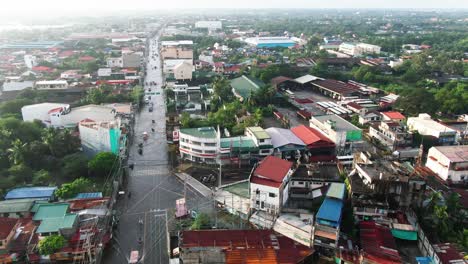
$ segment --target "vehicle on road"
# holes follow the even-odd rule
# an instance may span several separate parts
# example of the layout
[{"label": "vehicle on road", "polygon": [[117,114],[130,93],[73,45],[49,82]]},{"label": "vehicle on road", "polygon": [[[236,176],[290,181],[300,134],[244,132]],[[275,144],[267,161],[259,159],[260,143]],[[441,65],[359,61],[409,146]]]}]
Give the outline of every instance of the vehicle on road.
[{"label": "vehicle on road", "polygon": [[148,110],[150,111],[148,112],[153,112],[153,107],[151,105]]},{"label": "vehicle on road", "polygon": [[143,132],[143,140],[145,140],[145,142],[148,138],[148,134],[145,130],[145,132]]}]

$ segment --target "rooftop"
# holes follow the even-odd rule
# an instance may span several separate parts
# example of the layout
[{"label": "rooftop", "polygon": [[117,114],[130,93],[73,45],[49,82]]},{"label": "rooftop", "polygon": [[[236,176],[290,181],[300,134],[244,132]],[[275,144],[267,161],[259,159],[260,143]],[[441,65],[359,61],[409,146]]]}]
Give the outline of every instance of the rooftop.
[{"label": "rooftop", "polygon": [[304,142],[294,134],[291,130],[287,129],[272,127],[269,128],[265,130],[271,137],[272,139],[272,145],[276,148],[291,144],[301,146],[305,146]]},{"label": "rooftop", "polygon": [[307,75],[302,76],[295,79],[294,80],[296,83],[303,84],[318,80],[322,80],[321,78],[311,75],[307,74]]},{"label": "rooftop", "polygon": [[342,95],[346,95],[351,94],[357,92],[359,92],[359,87],[351,84],[329,79],[324,79],[326,80],[321,79],[323,80],[314,80],[313,84],[323,89],[325,89]]},{"label": "rooftop", "polygon": [[433,147],[436,149],[443,155],[447,157],[451,162],[468,162],[468,145],[461,145],[459,146],[441,146]]},{"label": "rooftop", "polygon": [[191,40],[180,40],[178,41],[163,41],[161,42],[161,46],[170,46],[187,45],[193,45],[193,41]]},{"label": "rooftop", "polygon": [[13,213],[26,212],[30,210],[35,200],[36,199],[12,199],[14,200],[10,200],[0,201],[0,214],[5,213]]},{"label": "rooftop", "polygon": [[13,229],[18,221],[18,219],[14,218],[0,217],[0,240],[2,240],[6,239]]},{"label": "rooftop", "polygon": [[70,127],[70,126],[74,127],[82,120],[87,118],[97,122],[106,121],[115,121],[115,115],[113,107],[98,105],[91,104],[87,105],[74,108],[73,107],[69,114],[61,115],[62,125],[66,127]]},{"label": "rooftop", "polygon": [[[293,163],[273,156],[266,156],[260,163],[253,173],[253,178],[261,178],[258,180],[265,180],[270,181],[281,184],[286,176],[287,176],[288,172],[292,169]],[[254,182],[257,179],[253,179]]]},{"label": "rooftop", "polygon": [[250,97],[251,93],[255,92],[265,85],[261,80],[256,79],[242,75],[242,76],[231,80],[230,83],[231,86],[239,96],[241,96],[244,100]]},{"label": "rooftop", "polygon": [[327,123],[328,121],[329,120],[334,122],[335,126],[335,131],[351,131],[360,130],[360,129],[344,119],[337,115],[332,114],[334,115],[328,115],[314,116],[311,118],[317,120],[322,123]]},{"label": "rooftop", "polygon": [[63,217],[66,213],[69,207],[69,203],[59,203],[55,204],[41,204],[38,209],[33,218],[34,221],[47,219],[48,218],[52,218]]},{"label": "rooftop", "polygon": [[329,187],[326,196],[332,198],[343,200],[345,196],[345,184],[343,183],[336,183],[334,182],[329,185]]},{"label": "rooftop", "polygon": [[241,151],[239,152],[246,151],[251,151],[256,150],[258,149],[253,140],[249,137],[243,136],[238,137],[222,138],[221,137],[220,143],[220,147],[225,149],[229,148],[232,152]]},{"label": "rooftop", "polygon": [[391,119],[405,119],[405,116],[399,112],[393,111],[389,111],[387,112],[381,112],[381,114],[386,116]]},{"label": "rooftop", "polygon": [[250,131],[257,139],[269,139],[271,138],[269,134],[262,128],[257,126],[258,127],[247,127],[246,129]]},{"label": "rooftop", "polygon": [[96,192],[92,193],[80,193],[75,196],[75,199],[81,199],[98,198],[102,198],[102,192]]},{"label": "rooftop", "polygon": [[442,244],[437,244],[433,245],[435,252],[439,258],[442,264],[465,264],[466,262],[464,259],[464,254],[459,251],[454,244],[448,243],[444,243]]},{"label": "rooftop", "polygon": [[41,222],[36,232],[39,233],[44,233],[57,232],[61,229],[66,228],[72,228],[78,215],[74,214],[68,214],[67,212],[69,207],[69,203],[58,203],[54,204],[40,204],[36,213],[33,218],[34,221],[41,221]]},{"label": "rooftop", "polygon": [[292,132],[307,145],[309,145],[321,142],[326,143],[333,144],[334,146],[334,143],[324,135],[315,129],[304,125],[301,125],[290,129]]},{"label": "rooftop", "polygon": [[10,191],[6,194],[5,199],[7,200],[16,199],[29,198],[48,199],[52,197],[54,192],[57,188],[58,187],[24,187],[22,188],[17,188]]},{"label": "rooftop", "polygon": [[359,223],[360,229],[360,235],[361,245],[363,252],[363,256],[368,259],[376,263],[389,264],[393,264],[402,263],[393,236],[389,228],[383,226],[371,221],[363,221]]},{"label": "rooftop", "polygon": [[204,138],[213,138],[213,139],[217,137],[217,133],[215,129],[212,127],[201,127],[199,128],[186,128],[180,129],[180,133],[188,135],[195,137]]},{"label": "rooftop", "polygon": [[323,202],[319,209],[319,210],[316,215],[317,221],[325,220],[329,226],[330,225],[331,225],[335,227],[339,225],[341,218],[342,213],[341,211],[343,207],[343,202],[340,200],[332,199],[328,197],[326,197]]},{"label": "rooftop", "polygon": [[249,183],[248,181],[245,181],[241,182],[229,185],[230,186],[223,187],[224,190],[231,193],[238,195],[245,198],[249,198]]}]

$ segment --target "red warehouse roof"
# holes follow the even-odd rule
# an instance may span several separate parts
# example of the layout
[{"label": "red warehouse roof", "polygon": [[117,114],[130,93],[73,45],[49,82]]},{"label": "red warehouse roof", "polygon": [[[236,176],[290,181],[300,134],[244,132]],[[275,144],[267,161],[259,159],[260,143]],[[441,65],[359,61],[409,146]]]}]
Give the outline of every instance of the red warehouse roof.
[{"label": "red warehouse roof", "polygon": [[289,171],[292,167],[293,163],[273,156],[268,156],[262,160],[259,165],[255,170],[253,174],[257,177],[262,178],[273,181],[278,183],[282,183],[284,178],[285,178]]},{"label": "red warehouse roof", "polygon": [[329,139],[321,133],[313,128],[304,125],[300,125],[291,129],[291,131],[307,145],[315,144],[320,142],[323,143],[329,144],[334,147],[334,143]]}]

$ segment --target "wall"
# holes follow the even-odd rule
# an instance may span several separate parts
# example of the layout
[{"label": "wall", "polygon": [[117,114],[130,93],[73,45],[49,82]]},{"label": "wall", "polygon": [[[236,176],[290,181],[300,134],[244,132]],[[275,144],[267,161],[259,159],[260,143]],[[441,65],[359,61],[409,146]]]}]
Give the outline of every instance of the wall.
[{"label": "wall", "polygon": [[[252,183],[250,183],[250,195],[252,203],[251,202],[251,207],[260,210],[266,211],[268,207],[267,204],[273,206],[274,210],[278,211],[280,207],[280,189],[278,188]],[[275,194],[275,197],[269,197],[269,193],[271,193]],[[265,205],[263,209],[261,206],[261,202],[263,201]],[[258,195],[256,192],[257,188],[260,192]],[[258,205],[257,206],[256,201],[260,201]]]}]

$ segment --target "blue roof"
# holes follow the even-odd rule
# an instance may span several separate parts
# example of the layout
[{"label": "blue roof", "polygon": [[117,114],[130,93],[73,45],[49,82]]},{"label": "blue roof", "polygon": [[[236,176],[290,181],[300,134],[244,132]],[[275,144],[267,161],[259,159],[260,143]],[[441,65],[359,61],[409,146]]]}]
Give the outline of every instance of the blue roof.
[{"label": "blue roof", "polygon": [[419,264],[432,264],[434,263],[431,257],[416,257],[416,262]]},{"label": "blue roof", "polygon": [[45,199],[51,199],[55,190],[58,188],[56,187],[24,187],[22,188],[17,188],[10,191],[6,194],[5,199],[5,200],[14,199],[32,198]]},{"label": "blue roof", "polygon": [[317,213],[316,217],[319,222],[324,224],[333,226],[335,227],[339,225],[341,220],[342,210],[343,206],[343,202],[340,200],[330,198],[326,197],[323,202]]},{"label": "blue roof", "polygon": [[75,198],[73,199],[84,199],[97,198],[101,198],[103,197],[102,192],[96,192],[92,193],[81,193],[77,194]]}]

